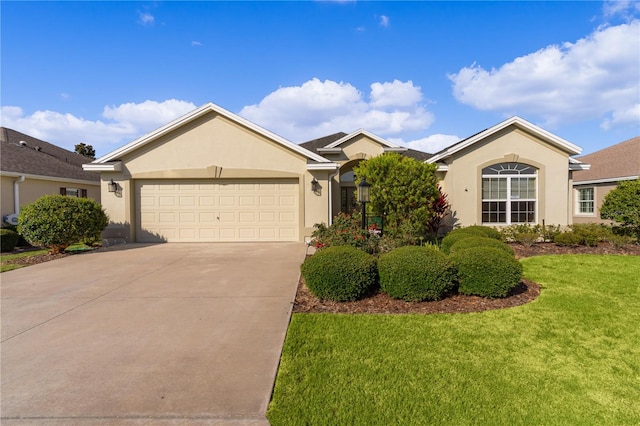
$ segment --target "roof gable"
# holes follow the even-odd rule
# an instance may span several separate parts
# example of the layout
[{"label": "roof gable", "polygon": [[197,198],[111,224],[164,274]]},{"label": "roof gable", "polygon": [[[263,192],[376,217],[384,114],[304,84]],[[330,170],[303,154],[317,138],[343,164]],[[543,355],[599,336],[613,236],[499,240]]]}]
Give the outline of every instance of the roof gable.
[{"label": "roof gable", "polygon": [[579,154],[583,149],[578,146],[573,144],[517,116],[514,116],[494,126],[467,138],[455,144],[440,151],[427,160],[428,163],[434,163],[440,161],[497,133],[510,126],[514,126],[524,130],[532,134],[546,143],[554,146],[571,155]]},{"label": "roof gable", "polygon": [[358,136],[365,136],[370,139],[378,143],[384,147],[393,149],[394,150],[396,149],[404,151],[406,148],[400,146],[392,143],[368,131],[363,129],[359,129],[329,144],[324,147],[326,149],[337,148],[341,145],[349,141]]},{"label": "roof gable", "polygon": [[321,163],[329,163],[329,160],[259,126],[210,102],[139,138],[99,158],[92,163],[97,164],[104,164],[113,161],[146,145],[190,122],[211,112],[213,112],[247,128],[294,152],[301,154],[309,160]]},{"label": "roof gable", "polygon": [[13,173],[29,175],[91,181],[99,181],[100,177],[96,174],[84,171],[82,165],[91,162],[91,159],[52,144],[11,129],[1,127],[0,132],[0,171],[7,173]]}]

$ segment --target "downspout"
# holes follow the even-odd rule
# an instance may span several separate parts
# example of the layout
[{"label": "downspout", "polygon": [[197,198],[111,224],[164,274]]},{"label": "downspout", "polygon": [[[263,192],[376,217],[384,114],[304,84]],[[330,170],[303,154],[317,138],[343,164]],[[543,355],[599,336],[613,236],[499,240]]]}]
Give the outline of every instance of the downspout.
[{"label": "downspout", "polygon": [[328,184],[329,186],[329,204],[328,208],[329,216],[328,222],[329,226],[332,225],[333,218],[332,203],[333,205],[332,192],[333,182],[333,178],[338,175],[340,170],[338,168],[334,174],[329,174]]},{"label": "downspout", "polygon": [[20,212],[20,206],[19,199],[20,201],[19,192],[19,184],[25,181],[25,176],[21,175],[18,179],[13,182],[14,188],[14,212],[17,216]]}]

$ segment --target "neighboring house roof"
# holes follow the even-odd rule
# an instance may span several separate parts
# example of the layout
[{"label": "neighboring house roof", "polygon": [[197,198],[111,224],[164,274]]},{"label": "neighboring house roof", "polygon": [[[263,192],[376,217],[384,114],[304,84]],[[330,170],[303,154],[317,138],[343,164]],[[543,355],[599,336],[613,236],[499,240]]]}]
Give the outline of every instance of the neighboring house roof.
[{"label": "neighboring house roof", "polygon": [[333,149],[338,148],[340,144],[352,139],[352,138],[361,134],[379,142],[379,143],[393,152],[397,150],[397,152],[405,156],[413,158],[417,160],[422,161],[432,156],[432,154],[416,150],[401,147],[362,129],[361,129],[350,134],[340,132],[302,143],[300,145],[309,150],[322,155],[329,152]]},{"label": "neighboring house roof", "polygon": [[345,136],[347,136],[347,134],[343,132],[339,132],[334,134],[326,136],[316,139],[305,142],[299,144],[304,148],[316,153],[318,153],[318,148],[324,148],[328,145],[336,141],[341,139]]},{"label": "neighboring house roof", "polygon": [[440,151],[426,161],[433,163],[441,161],[470,146],[485,139],[506,128],[513,125],[528,132],[550,144],[559,148],[571,155],[576,155],[581,153],[582,149],[579,147],[517,116],[514,116],[490,128],[484,130],[458,142]]},{"label": "neighboring house roof", "polygon": [[[287,148],[303,155],[312,162],[323,163],[332,163],[329,160],[263,128],[217,105],[210,102],[139,138],[95,160],[91,165],[105,164],[116,161],[121,157],[149,143],[174,130],[208,113],[213,112],[250,129]],[[102,168],[90,166],[85,166],[85,170],[106,170]]]},{"label": "neighboring house roof", "polygon": [[573,176],[574,184],[583,183],[587,183],[608,182],[622,180],[635,179],[640,176],[640,135],[633,138],[584,156],[577,157],[577,160],[591,164],[591,169],[574,172]]},{"label": "neighboring house roof", "polygon": [[52,144],[8,128],[0,127],[0,171],[4,174],[10,173],[15,174],[99,182],[101,177],[94,173],[83,171],[82,165],[91,162],[91,159]]}]

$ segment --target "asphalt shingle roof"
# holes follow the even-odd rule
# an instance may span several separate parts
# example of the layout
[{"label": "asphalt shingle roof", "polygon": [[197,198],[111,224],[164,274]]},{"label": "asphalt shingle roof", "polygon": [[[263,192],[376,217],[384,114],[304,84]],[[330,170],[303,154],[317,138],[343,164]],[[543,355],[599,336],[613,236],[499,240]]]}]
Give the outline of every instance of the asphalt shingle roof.
[{"label": "asphalt shingle roof", "polygon": [[[87,172],[82,169],[82,164],[91,163],[91,159],[41,140],[11,129],[0,127],[0,171],[6,172],[20,173],[34,175],[93,181],[98,182],[100,178],[98,173]],[[21,140],[26,144],[20,144]]]},{"label": "asphalt shingle roof", "polygon": [[[325,147],[330,144],[348,135],[343,132],[339,132],[334,134],[326,136],[299,144],[301,146],[317,154],[325,156],[319,152],[316,149]],[[400,153],[401,154],[413,158],[420,161],[423,161],[432,156],[432,154],[416,150],[410,149],[406,149],[408,150]]]},{"label": "asphalt shingle roof", "polygon": [[584,156],[575,158],[580,161],[591,165],[590,170],[585,170],[575,171],[573,175],[574,182],[597,180],[633,176],[640,176],[640,135],[633,138]]}]

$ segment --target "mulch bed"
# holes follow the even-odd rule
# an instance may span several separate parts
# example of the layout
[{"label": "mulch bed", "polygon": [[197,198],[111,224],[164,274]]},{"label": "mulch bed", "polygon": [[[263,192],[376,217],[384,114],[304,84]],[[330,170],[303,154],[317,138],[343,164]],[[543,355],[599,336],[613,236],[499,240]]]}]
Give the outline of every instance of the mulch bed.
[{"label": "mulch bed", "polygon": [[[406,302],[393,299],[381,292],[354,302],[343,302],[321,301],[311,294],[301,276],[292,312],[301,313],[339,313],[356,314],[360,313],[377,314],[400,314],[465,313],[507,308],[522,305],[534,300],[540,295],[540,286],[533,282],[523,279],[520,283],[507,297],[499,299],[490,299],[474,296],[467,296],[454,293],[439,301],[417,302]],[[622,248],[615,247],[608,243],[601,243],[596,247],[561,247],[551,243],[542,243],[529,247],[517,244],[510,244],[519,259],[538,255],[555,254],[609,254],[640,255],[640,245],[629,245]]]}]

